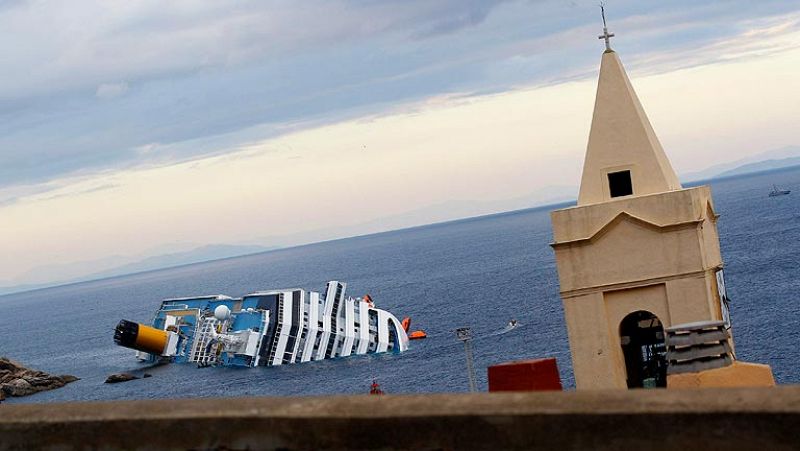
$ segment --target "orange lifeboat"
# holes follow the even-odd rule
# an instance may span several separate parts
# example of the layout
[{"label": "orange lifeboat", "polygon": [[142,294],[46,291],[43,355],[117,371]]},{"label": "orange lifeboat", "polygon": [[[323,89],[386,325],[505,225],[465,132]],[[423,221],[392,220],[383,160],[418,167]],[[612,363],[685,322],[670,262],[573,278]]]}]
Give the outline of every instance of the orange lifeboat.
[{"label": "orange lifeboat", "polygon": [[370,295],[369,294],[365,294],[363,298],[363,302],[367,303],[369,306],[370,307],[374,308],[375,307],[374,302]]},{"label": "orange lifeboat", "polygon": [[409,340],[423,339],[427,337],[426,332],[421,330],[409,332],[411,321],[411,317],[406,317],[402,320],[401,324],[403,328],[407,334]]}]

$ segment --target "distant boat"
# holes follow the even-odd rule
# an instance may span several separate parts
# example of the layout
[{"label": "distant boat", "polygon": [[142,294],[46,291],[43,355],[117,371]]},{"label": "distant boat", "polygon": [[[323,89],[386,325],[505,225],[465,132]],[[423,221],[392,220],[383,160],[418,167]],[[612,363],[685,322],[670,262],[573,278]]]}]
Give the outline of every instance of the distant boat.
[{"label": "distant boat", "polygon": [[778,189],[776,185],[773,185],[773,190],[769,193],[769,197],[775,197],[790,194],[791,190],[782,190]]}]

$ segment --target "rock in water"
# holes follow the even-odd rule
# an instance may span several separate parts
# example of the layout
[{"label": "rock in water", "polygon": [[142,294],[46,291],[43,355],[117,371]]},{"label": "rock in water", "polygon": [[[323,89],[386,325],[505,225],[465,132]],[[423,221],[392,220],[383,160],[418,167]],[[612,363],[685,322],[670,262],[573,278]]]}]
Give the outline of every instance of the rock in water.
[{"label": "rock in water", "polygon": [[0,400],[7,396],[25,396],[42,391],[63,387],[66,384],[78,380],[77,377],[69,375],[55,376],[39,371],[26,368],[18,363],[4,357],[0,357]]},{"label": "rock in water", "polygon": [[106,379],[105,383],[116,383],[128,381],[136,379],[140,379],[138,377],[129,373],[117,373],[111,375]]},{"label": "rock in water", "polygon": [[37,390],[29,382],[24,379],[15,379],[8,383],[3,385],[3,390],[10,396],[18,397],[22,396],[26,396],[35,393]]}]

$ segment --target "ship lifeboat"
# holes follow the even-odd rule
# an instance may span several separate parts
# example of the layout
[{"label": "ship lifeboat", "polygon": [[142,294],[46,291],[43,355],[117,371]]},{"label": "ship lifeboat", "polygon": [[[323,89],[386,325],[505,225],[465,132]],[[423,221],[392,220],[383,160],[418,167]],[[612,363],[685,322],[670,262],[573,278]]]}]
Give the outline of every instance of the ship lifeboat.
[{"label": "ship lifeboat", "polygon": [[406,332],[409,340],[413,340],[422,339],[426,338],[427,336],[426,332],[421,330],[410,332],[411,318],[406,316],[401,322],[402,326]]}]

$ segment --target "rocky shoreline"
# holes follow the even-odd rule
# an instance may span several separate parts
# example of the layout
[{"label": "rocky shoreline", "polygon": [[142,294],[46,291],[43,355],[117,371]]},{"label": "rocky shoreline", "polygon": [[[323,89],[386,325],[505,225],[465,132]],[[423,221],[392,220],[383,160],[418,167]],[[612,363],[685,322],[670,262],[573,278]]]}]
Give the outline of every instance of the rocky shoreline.
[{"label": "rocky shoreline", "polygon": [[0,357],[0,402],[7,396],[12,397],[17,397],[30,395],[39,392],[62,387],[69,383],[80,379],[70,375],[62,375],[56,376],[40,371],[27,368],[18,363],[4,357]]}]

